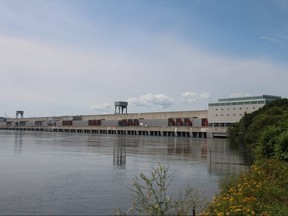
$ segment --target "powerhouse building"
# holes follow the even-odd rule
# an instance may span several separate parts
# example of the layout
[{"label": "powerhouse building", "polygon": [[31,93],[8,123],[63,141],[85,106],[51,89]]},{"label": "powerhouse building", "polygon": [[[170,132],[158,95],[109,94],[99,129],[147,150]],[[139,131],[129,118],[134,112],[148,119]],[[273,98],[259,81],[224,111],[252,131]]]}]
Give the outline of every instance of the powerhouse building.
[{"label": "powerhouse building", "polygon": [[252,96],[242,97],[226,98],[218,99],[218,102],[212,102],[208,104],[208,115],[209,127],[228,127],[232,123],[238,122],[244,115],[246,113],[251,113],[259,109],[268,103],[274,100],[281,99],[281,96],[263,95],[258,96]]}]

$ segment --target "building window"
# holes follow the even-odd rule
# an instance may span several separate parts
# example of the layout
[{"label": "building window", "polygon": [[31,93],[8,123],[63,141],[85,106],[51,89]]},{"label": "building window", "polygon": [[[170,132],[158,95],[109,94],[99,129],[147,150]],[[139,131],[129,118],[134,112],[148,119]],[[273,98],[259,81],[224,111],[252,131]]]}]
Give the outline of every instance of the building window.
[{"label": "building window", "polygon": [[228,127],[232,124],[230,123],[226,123],[225,126]]}]

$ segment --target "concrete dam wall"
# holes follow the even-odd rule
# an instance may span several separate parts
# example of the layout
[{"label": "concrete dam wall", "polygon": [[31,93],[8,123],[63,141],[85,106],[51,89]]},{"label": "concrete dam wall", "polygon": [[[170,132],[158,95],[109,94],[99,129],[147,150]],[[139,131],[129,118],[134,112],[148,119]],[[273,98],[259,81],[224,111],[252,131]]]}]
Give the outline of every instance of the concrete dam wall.
[{"label": "concrete dam wall", "polygon": [[144,113],[120,114],[94,115],[59,116],[45,117],[21,118],[8,118],[4,121],[0,122],[0,130],[44,131],[55,132],[80,133],[112,134],[140,135],[163,136],[199,137],[207,137],[208,129],[208,122],[207,118],[208,114],[208,110],[202,110],[198,111],[166,112]]}]

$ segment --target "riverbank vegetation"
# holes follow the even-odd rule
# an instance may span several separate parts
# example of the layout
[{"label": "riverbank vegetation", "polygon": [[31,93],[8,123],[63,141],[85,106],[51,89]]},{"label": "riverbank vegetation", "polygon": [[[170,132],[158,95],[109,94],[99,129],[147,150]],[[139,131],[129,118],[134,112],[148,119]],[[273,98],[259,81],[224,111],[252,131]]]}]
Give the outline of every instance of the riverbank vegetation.
[{"label": "riverbank vegetation", "polygon": [[215,197],[204,214],[205,215],[288,215],[288,99],[280,99],[272,102],[257,111],[250,114],[245,114],[239,123],[232,125],[228,130],[231,142],[240,142],[248,146],[253,156],[254,162],[249,171],[239,174],[239,176],[230,176],[223,180],[220,185],[220,192]]},{"label": "riverbank vegetation", "polygon": [[203,197],[204,192],[188,186],[176,199],[168,195],[168,188],[173,178],[173,173],[168,173],[168,168],[161,164],[153,170],[149,176],[141,173],[139,178],[135,178],[131,189],[132,193],[132,205],[127,211],[115,210],[115,215],[194,215],[204,216],[227,215],[237,216],[244,215],[280,216],[288,215],[288,163],[284,161],[270,160],[263,160],[262,163],[253,164],[249,171],[243,172],[236,176],[232,175],[222,180],[220,184],[220,191],[209,204]]},{"label": "riverbank vegetation", "polygon": [[261,163],[252,165],[250,171],[244,172],[236,176],[231,176],[221,182],[220,187],[220,192],[215,197],[203,215],[261,215],[266,216],[283,215],[288,215],[288,164],[287,162],[272,160],[265,160]]},{"label": "riverbank vegetation", "polygon": [[288,161],[288,99],[279,99],[281,100],[276,100],[266,105],[257,111],[249,114],[245,114],[243,118],[239,122],[234,124],[228,129],[229,137],[232,142],[240,142],[247,145],[251,151],[253,157],[255,161],[266,159],[272,159],[279,160]]}]

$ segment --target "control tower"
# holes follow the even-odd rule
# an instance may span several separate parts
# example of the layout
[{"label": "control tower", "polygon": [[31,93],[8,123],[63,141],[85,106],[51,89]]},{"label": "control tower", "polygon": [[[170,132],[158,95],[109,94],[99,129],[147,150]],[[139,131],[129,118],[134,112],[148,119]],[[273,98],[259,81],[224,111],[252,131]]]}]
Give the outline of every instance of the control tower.
[{"label": "control tower", "polygon": [[20,118],[19,117],[19,115],[22,119],[24,115],[24,111],[18,111],[20,110],[16,111],[16,119]]},{"label": "control tower", "polygon": [[[115,102],[115,114],[123,114],[124,110],[126,110],[126,114],[127,114],[127,110],[128,102],[118,101],[119,102]],[[118,109],[118,113],[117,111]]]}]

